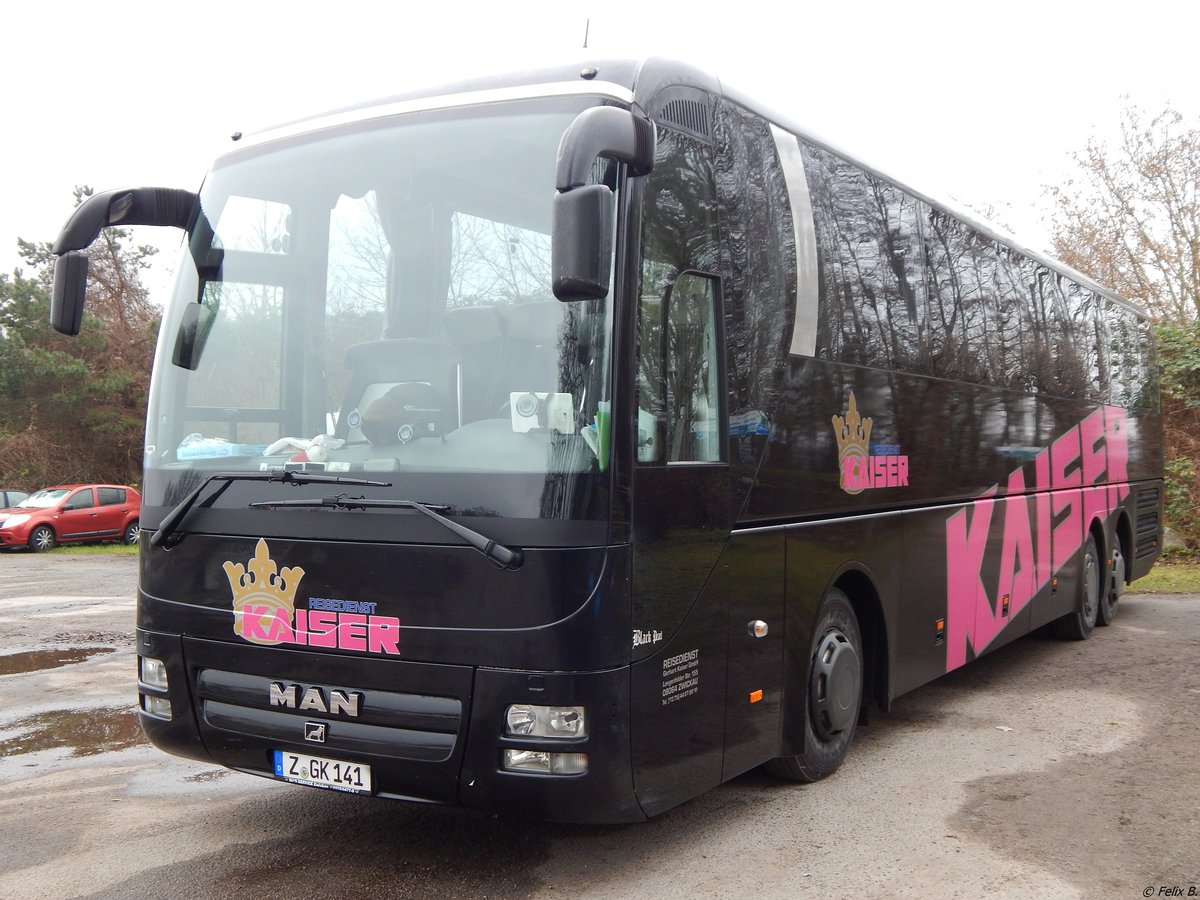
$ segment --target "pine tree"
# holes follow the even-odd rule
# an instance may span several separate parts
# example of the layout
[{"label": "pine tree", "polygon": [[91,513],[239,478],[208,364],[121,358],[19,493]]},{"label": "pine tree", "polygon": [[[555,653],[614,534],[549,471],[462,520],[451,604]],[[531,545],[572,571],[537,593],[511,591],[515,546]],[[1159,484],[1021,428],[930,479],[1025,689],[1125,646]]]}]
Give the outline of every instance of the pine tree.
[{"label": "pine tree", "polygon": [[[94,481],[135,484],[140,481],[147,391],[159,312],[150,302],[140,279],[155,249],[132,244],[128,230],[108,227],[90,250],[87,320],[79,338],[60,336],[47,324],[54,258],[49,245],[18,241],[20,256],[33,270],[29,277],[18,267],[10,277],[0,273],[0,482],[36,489],[55,483]],[[92,193],[87,187],[76,189],[76,203]]]}]

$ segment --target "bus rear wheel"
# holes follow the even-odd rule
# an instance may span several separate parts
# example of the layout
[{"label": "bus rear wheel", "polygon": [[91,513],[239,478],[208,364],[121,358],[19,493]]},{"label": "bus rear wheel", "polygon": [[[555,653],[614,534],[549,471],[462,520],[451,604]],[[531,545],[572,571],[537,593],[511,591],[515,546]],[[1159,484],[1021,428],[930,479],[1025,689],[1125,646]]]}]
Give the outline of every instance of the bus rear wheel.
[{"label": "bus rear wheel", "polygon": [[1068,640],[1083,640],[1089,637],[1093,631],[1097,622],[1102,590],[1102,569],[1095,536],[1090,534],[1085,544],[1080,570],[1076,606],[1074,611],[1054,621],[1051,626],[1056,637]]},{"label": "bus rear wheel", "polygon": [[1126,575],[1125,559],[1119,546],[1114,548],[1112,564],[1108,588],[1102,592],[1097,613],[1097,625],[1107,626],[1115,619],[1118,609],[1119,600],[1124,590]]},{"label": "bus rear wheel", "polygon": [[857,724],[861,703],[863,679],[863,660],[862,641],[857,618],[848,597],[841,590],[834,588],[829,591],[820,605],[812,638],[807,686],[807,713],[805,720],[803,751],[796,755],[778,758],[766,764],[767,770],[779,777],[802,782],[816,782],[835,772],[846,756]]}]

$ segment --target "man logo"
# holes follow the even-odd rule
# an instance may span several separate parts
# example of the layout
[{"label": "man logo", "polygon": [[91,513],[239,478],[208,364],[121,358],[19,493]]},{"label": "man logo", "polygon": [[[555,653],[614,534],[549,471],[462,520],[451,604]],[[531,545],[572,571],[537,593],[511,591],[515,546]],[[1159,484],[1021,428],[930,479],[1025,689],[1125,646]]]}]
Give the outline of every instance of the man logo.
[{"label": "man logo", "polygon": [[329,715],[341,715],[353,718],[360,715],[364,695],[360,692],[276,682],[272,682],[269,687],[269,706],[274,707],[282,707],[303,712],[312,712]]},{"label": "man logo", "polygon": [[310,742],[325,743],[327,734],[327,723],[319,722],[306,722],[304,726],[304,739]]}]

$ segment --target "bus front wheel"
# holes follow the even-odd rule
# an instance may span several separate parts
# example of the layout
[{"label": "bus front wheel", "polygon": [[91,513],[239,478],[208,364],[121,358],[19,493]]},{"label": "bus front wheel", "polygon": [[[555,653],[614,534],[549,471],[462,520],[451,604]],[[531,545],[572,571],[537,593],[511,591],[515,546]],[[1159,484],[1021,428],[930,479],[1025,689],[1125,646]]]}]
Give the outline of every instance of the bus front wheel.
[{"label": "bus front wheel", "polygon": [[780,777],[803,782],[816,782],[835,772],[845,757],[853,737],[860,710],[863,680],[863,660],[862,641],[857,618],[848,597],[840,589],[832,588],[819,607],[810,650],[803,752],[779,758],[767,763],[767,770]]}]

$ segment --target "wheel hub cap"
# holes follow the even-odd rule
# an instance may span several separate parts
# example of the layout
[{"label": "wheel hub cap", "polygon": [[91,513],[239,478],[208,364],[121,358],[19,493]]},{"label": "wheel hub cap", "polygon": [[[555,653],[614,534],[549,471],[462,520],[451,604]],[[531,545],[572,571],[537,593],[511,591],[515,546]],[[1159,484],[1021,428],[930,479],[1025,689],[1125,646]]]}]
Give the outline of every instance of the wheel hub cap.
[{"label": "wheel hub cap", "polygon": [[810,687],[810,697],[814,729],[822,739],[829,739],[846,730],[856,721],[861,693],[861,680],[859,660],[851,643],[841,631],[835,629],[824,635],[814,659]]}]

